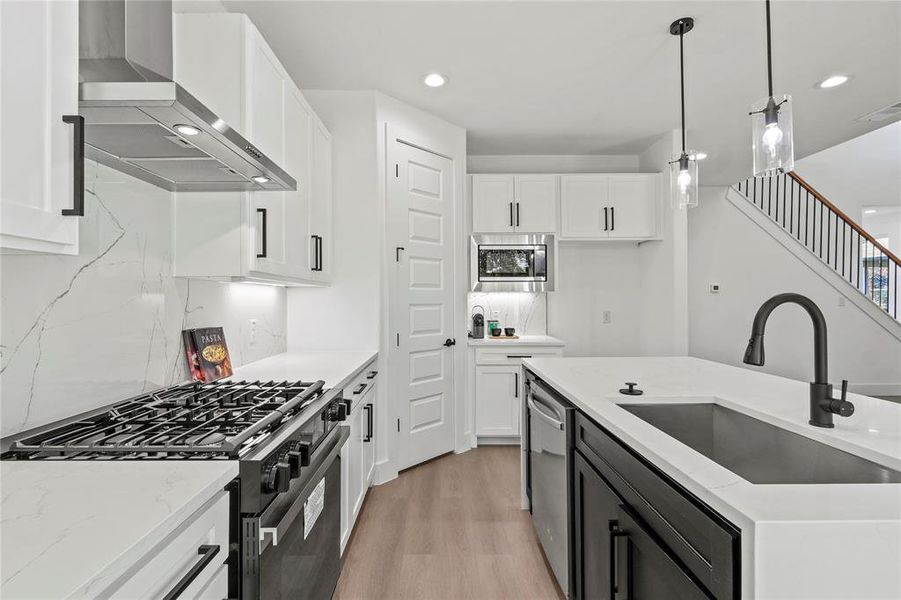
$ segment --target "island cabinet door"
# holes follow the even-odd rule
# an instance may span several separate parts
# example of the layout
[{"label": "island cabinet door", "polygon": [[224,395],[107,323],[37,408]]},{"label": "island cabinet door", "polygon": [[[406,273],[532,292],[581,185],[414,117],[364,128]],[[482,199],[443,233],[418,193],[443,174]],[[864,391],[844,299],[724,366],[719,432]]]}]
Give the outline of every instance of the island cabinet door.
[{"label": "island cabinet door", "polygon": [[[575,581],[572,587],[574,600],[592,600],[626,598],[613,589],[613,561],[614,539],[612,529],[617,524],[619,499],[609,487],[606,482],[576,450],[573,454],[573,484],[574,552]],[[626,563],[621,560],[620,564],[624,567]]]}]

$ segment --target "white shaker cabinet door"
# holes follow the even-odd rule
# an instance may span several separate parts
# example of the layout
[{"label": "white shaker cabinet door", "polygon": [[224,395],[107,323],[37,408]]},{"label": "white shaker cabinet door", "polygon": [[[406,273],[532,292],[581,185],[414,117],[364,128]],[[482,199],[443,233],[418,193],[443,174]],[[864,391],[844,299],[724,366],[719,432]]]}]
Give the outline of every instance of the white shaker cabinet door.
[{"label": "white shaker cabinet door", "polygon": [[79,118],[70,123],[62,121],[65,115],[78,116],[78,4],[75,0],[47,1],[3,0],[0,4],[0,179],[0,246],[4,250],[69,254],[78,254],[78,215],[64,215],[64,209],[72,210],[83,189],[76,177],[83,165],[76,165],[76,137]]},{"label": "white shaker cabinet door", "polygon": [[561,175],[561,239],[593,239],[609,237],[609,177],[605,175]]},{"label": "white shaker cabinet door", "polygon": [[310,263],[314,279],[327,284],[331,281],[333,260],[332,251],[333,246],[332,223],[332,142],[330,133],[318,119],[314,119],[313,131],[310,215]]},{"label": "white shaker cabinet door", "polygon": [[657,184],[659,177],[655,174],[636,174],[634,175],[612,175],[609,180],[610,220],[609,237],[614,238],[648,238],[657,235]]},{"label": "white shaker cabinet door", "polygon": [[250,45],[245,57],[247,64],[247,105],[246,110],[248,135],[253,144],[272,161],[279,165],[283,164],[285,135],[284,124],[284,89],[286,76],[278,60],[260,33],[253,26],[248,29],[246,44]]},{"label": "white shaker cabinet door", "polygon": [[556,233],[557,227],[557,175],[515,175],[515,212],[514,216],[515,228],[518,233]]},{"label": "white shaker cabinet door", "polygon": [[512,436],[519,435],[519,374],[522,366],[476,366],[476,433],[480,436]]},{"label": "white shaker cabinet door", "polygon": [[472,175],[472,209],[473,229],[474,233],[500,233],[513,232],[515,228],[514,176],[510,175]]}]

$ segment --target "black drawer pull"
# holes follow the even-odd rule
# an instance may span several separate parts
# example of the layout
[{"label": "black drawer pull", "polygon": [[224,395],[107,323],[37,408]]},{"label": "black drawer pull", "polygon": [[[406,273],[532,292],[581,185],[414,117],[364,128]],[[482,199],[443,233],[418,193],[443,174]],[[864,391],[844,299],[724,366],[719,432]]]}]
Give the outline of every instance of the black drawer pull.
[{"label": "black drawer pull", "polygon": [[378,372],[379,371],[373,370],[368,373],[366,377],[369,380],[373,379],[377,376]]},{"label": "black drawer pull", "polygon": [[84,117],[80,115],[63,115],[62,120],[66,123],[74,125],[74,133],[73,144],[74,148],[73,179],[73,208],[69,209],[62,209],[61,214],[64,216],[84,216]]},{"label": "black drawer pull", "polygon": [[218,554],[220,549],[220,545],[203,545],[198,548],[198,553],[201,557],[194,565],[176,584],[164,598],[163,600],[174,600],[180,596],[184,592],[203,570],[214,558]]},{"label": "black drawer pull", "polygon": [[507,359],[525,359],[532,358],[532,355],[529,355],[519,354],[517,355],[506,355]]},{"label": "black drawer pull", "polygon": [[[627,532],[623,531],[616,520],[608,520],[609,534],[609,553],[610,561],[609,568],[610,596],[611,600],[627,600],[629,596],[629,590],[632,578],[632,571],[631,550],[629,546],[630,542]],[[624,538],[626,542],[626,550],[625,555],[626,567],[626,572],[624,577],[620,577],[620,570],[618,544],[619,538]]]},{"label": "black drawer pull", "polygon": [[353,392],[354,395],[358,395],[360,394],[366,389],[367,385],[366,383],[360,383],[357,387]]},{"label": "black drawer pull", "polygon": [[362,442],[371,442],[373,438],[373,406],[372,402],[367,404],[362,407],[367,413],[367,427],[366,434]]},{"label": "black drawer pull", "polygon": [[257,208],[256,211],[261,217],[261,252],[257,254],[257,258],[267,258],[267,249],[268,245],[267,240],[267,231],[268,227],[267,222],[267,208]]}]

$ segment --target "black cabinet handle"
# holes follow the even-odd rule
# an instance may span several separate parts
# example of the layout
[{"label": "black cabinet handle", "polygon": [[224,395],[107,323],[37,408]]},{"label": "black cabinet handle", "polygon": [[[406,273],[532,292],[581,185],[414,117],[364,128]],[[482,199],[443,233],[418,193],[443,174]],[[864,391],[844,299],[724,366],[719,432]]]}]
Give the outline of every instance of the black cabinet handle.
[{"label": "black cabinet handle", "polygon": [[[632,578],[631,567],[631,553],[628,546],[629,542],[628,534],[620,528],[616,520],[608,520],[609,534],[609,555],[610,559],[609,568],[610,596],[611,600],[628,600],[629,596],[629,590]],[[624,538],[627,544],[625,556],[626,564],[626,573],[624,579],[619,577],[620,568],[618,550],[618,542],[619,538]]]},{"label": "black cabinet handle", "polygon": [[198,553],[201,557],[194,565],[176,584],[169,593],[165,595],[163,600],[174,600],[180,596],[184,592],[203,570],[214,558],[218,553],[220,549],[220,545],[201,545],[198,549]]},{"label": "black cabinet handle", "polygon": [[527,359],[532,358],[532,355],[518,354],[515,355],[507,355],[508,360],[509,359]]},{"label": "black cabinet handle", "polygon": [[313,265],[310,270],[316,272],[322,271],[322,237],[314,234],[310,236],[313,242]]},{"label": "black cabinet handle", "polygon": [[318,240],[318,271],[323,271],[323,236],[317,236]]},{"label": "black cabinet handle", "polygon": [[509,215],[510,221],[509,225],[512,227],[514,225],[513,206],[513,202],[509,202]]},{"label": "black cabinet handle", "polygon": [[403,247],[398,246],[397,248],[396,246],[396,262],[399,263],[400,261],[400,253],[406,249]]},{"label": "black cabinet handle", "polygon": [[267,239],[267,231],[268,227],[267,220],[267,208],[256,208],[258,215],[261,215],[261,252],[256,255],[259,258],[263,258],[267,257],[268,244]]},{"label": "black cabinet handle", "polygon": [[371,371],[367,374],[366,378],[370,380],[375,378],[377,376],[378,372],[377,370],[372,370],[374,371]]},{"label": "black cabinet handle", "polygon": [[63,122],[74,125],[73,150],[74,148],[73,177],[73,208],[69,209],[65,208],[60,211],[63,216],[84,216],[84,117],[80,115],[64,115],[62,118]]},{"label": "black cabinet handle", "polygon": [[611,207],[610,210],[610,229],[611,231],[615,230],[615,207]]},{"label": "black cabinet handle", "polygon": [[354,395],[358,395],[360,394],[366,389],[367,385],[366,383],[360,383],[357,387],[353,392]]},{"label": "black cabinet handle", "polygon": [[516,226],[518,227],[520,224],[520,203],[516,201]]},{"label": "black cabinet handle", "polygon": [[603,207],[604,213],[604,231],[608,231],[608,207]]},{"label": "black cabinet handle", "polygon": [[517,398],[519,397],[519,373],[518,371],[514,373],[515,381],[514,397]]},{"label": "black cabinet handle", "polygon": [[363,440],[365,442],[371,442],[373,438],[373,406],[372,402],[367,404],[362,407],[367,413],[367,429],[366,434]]}]

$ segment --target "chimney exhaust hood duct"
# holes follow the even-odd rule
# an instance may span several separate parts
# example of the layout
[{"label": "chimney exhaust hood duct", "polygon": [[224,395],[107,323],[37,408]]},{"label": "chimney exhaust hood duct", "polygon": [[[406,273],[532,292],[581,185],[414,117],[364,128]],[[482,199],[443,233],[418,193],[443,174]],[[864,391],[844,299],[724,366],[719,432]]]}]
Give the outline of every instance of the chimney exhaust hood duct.
[{"label": "chimney exhaust hood duct", "polygon": [[295,190],[297,183],[294,179],[187,91],[173,80],[173,21],[171,0],[79,0],[79,111],[85,119],[85,155],[94,160],[170,191],[220,191]]}]

